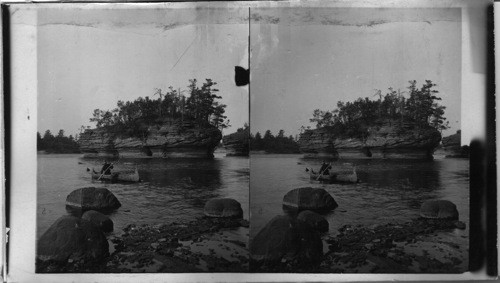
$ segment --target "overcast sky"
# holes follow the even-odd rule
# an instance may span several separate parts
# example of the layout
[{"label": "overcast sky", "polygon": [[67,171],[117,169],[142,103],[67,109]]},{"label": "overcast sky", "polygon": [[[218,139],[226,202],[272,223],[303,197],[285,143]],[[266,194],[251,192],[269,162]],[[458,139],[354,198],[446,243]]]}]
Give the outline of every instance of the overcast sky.
[{"label": "overcast sky", "polygon": [[[274,133],[283,128],[287,134],[297,135],[301,126],[314,126],[308,122],[314,109],[333,110],[338,100],[352,101],[360,97],[375,99],[375,89],[386,91],[388,87],[405,90],[409,80],[417,80],[420,86],[426,78],[436,83],[451,126],[443,135],[451,134],[460,128],[461,46],[461,10],[456,8],[411,9],[339,8],[252,8],[251,25],[251,125],[253,134],[270,129]],[[207,8],[189,9],[89,9],[53,8],[38,10],[38,130],[43,133],[48,128],[55,134],[61,128],[68,134],[76,134],[81,125],[87,125],[94,109],[114,109],[118,100],[133,100],[139,97],[152,96],[155,88],[179,87],[185,89],[191,77],[201,81],[208,77],[219,83],[223,103],[228,105],[226,112],[232,126],[225,134],[231,133],[248,121],[248,89],[234,86],[234,65],[248,66],[248,9]]]},{"label": "overcast sky", "polygon": [[438,84],[436,88],[442,98],[441,104],[447,107],[445,115],[452,127],[442,135],[454,134],[460,128],[461,68],[461,10],[456,8],[444,9],[383,9],[361,8],[274,8],[270,9],[252,9],[251,22],[251,129],[253,133],[271,130],[275,135],[279,129],[285,129],[285,134],[298,134],[301,125],[315,127],[308,122],[314,109],[333,110],[338,101],[353,101],[360,97],[376,98],[374,89],[381,89],[384,94],[388,87],[405,90],[409,80],[417,80],[420,87],[427,78]]},{"label": "overcast sky", "polygon": [[118,100],[134,100],[140,97],[153,96],[155,87],[165,89],[169,86],[186,90],[189,79],[197,78],[200,85],[206,78],[210,78],[217,83],[232,128],[225,130],[225,134],[231,133],[248,121],[248,87],[236,87],[234,83],[234,65],[248,67],[248,9],[193,9],[85,9],[63,8],[56,9],[40,9],[38,13],[38,130],[42,133],[49,128],[55,135],[59,129],[64,129],[67,135],[77,133],[81,125],[90,125],[89,120],[95,108],[106,110],[115,108]]}]

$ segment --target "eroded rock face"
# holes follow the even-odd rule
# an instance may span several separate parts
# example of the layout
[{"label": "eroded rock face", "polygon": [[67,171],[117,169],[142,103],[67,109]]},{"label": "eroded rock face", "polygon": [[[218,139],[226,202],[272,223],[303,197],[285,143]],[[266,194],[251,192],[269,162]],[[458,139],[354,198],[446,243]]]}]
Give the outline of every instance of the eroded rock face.
[{"label": "eroded rock face", "polygon": [[109,190],[105,188],[86,187],[72,191],[67,197],[66,202],[66,206],[71,209],[84,211],[93,210],[105,212],[114,210],[119,208],[121,204],[115,196]]},{"label": "eroded rock face", "polygon": [[300,150],[308,156],[314,157],[319,156],[328,156],[336,158],[398,158],[421,159],[432,158],[433,151],[438,146],[441,139],[441,134],[435,129],[431,127],[421,128],[409,123],[403,123],[387,120],[379,126],[373,126],[368,129],[369,135],[365,141],[358,138],[344,138],[334,135],[329,129],[323,128],[306,131],[300,135],[299,142]]},{"label": "eroded rock face", "polygon": [[450,201],[444,200],[428,200],[423,203],[420,209],[420,216],[424,218],[435,219],[445,219],[456,220],[459,218],[459,214],[456,205]]},{"label": "eroded rock face", "polygon": [[316,262],[321,261],[323,253],[322,248],[322,242],[319,234],[306,223],[300,220],[292,218],[288,216],[276,216],[268,222],[264,228],[255,236],[250,246],[250,252],[252,260],[270,262],[280,262],[283,260],[296,260],[300,262]]},{"label": "eroded rock face", "polygon": [[468,150],[468,146],[461,146],[461,130],[458,130],[455,134],[445,137],[443,137],[442,142],[442,148],[447,158],[448,157],[468,157],[469,153]]},{"label": "eroded rock face", "polygon": [[112,220],[105,215],[97,211],[91,210],[86,212],[82,215],[82,219],[89,221],[95,225],[99,228],[104,232],[109,232],[113,231],[113,224]]},{"label": "eroded rock face", "polygon": [[222,139],[224,147],[226,150],[226,156],[249,156],[249,128],[245,129],[223,137]]},{"label": "eroded rock face", "polygon": [[205,205],[204,210],[204,214],[209,217],[226,218],[242,218],[243,214],[243,211],[239,202],[233,199],[227,198],[215,198],[217,199],[212,199],[208,201]]},{"label": "eroded rock face", "polygon": [[37,251],[37,257],[41,260],[67,261],[69,259],[77,259],[84,258],[96,260],[106,257],[109,253],[108,248],[108,243],[104,235],[97,226],[86,220],[71,216],[64,216],[56,220],[40,238],[38,242]]},{"label": "eroded rock face", "polygon": [[309,210],[313,211],[320,212],[330,211],[336,208],[338,205],[332,196],[328,192],[323,189],[319,188],[304,187],[291,190],[284,196],[283,201],[283,206],[290,209],[294,209],[300,211],[305,210]]},{"label": "eroded rock face", "polygon": [[141,137],[142,138],[126,136],[122,133],[114,133],[108,130],[102,128],[98,129],[89,129],[80,135],[79,141],[80,149],[84,154],[84,157],[160,157],[164,158],[173,157],[213,157],[213,152],[223,136],[216,127],[200,127],[192,122],[183,122],[176,120],[171,121],[166,121],[162,126],[153,126],[149,127],[147,136]]}]

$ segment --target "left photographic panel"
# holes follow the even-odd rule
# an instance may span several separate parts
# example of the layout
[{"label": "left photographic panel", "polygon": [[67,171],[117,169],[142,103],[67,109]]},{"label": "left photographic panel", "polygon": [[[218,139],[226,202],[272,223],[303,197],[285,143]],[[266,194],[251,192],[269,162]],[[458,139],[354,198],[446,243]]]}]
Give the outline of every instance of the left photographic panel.
[{"label": "left photographic panel", "polygon": [[248,9],[234,6],[180,3],[155,5],[36,5],[36,90],[37,104],[36,147],[36,224],[36,273],[119,273],[248,272],[249,168],[248,151],[248,86],[237,86],[234,67],[248,68]]}]

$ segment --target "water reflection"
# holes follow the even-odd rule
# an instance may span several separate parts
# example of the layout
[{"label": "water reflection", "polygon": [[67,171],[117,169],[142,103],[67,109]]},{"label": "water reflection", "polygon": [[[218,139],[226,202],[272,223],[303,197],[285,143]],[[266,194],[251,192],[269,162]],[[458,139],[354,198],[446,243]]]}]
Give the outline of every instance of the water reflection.
[{"label": "water reflection", "polygon": [[158,160],[152,160],[142,165],[143,169],[139,172],[144,181],[149,183],[149,187],[153,191],[155,195],[160,196],[167,191],[171,198],[175,198],[175,196],[181,197],[189,204],[195,207],[202,207],[210,198],[221,197],[219,190],[222,185],[221,175],[222,165],[220,160],[191,160],[171,159],[166,162],[162,162]]}]

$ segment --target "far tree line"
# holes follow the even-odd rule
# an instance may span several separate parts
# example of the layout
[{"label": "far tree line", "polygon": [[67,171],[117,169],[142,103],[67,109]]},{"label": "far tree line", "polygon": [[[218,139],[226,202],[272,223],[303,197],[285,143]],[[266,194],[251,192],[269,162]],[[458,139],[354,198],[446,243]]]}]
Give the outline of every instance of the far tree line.
[{"label": "far tree line", "polygon": [[297,141],[292,135],[286,136],[284,130],[281,129],[275,137],[270,130],[266,130],[263,137],[259,131],[254,135],[250,134],[250,149],[254,151],[264,151],[268,153],[300,153],[299,147]]},{"label": "far tree line", "polygon": [[75,138],[71,135],[65,136],[64,130],[61,129],[55,137],[50,130],[46,130],[43,136],[43,138],[39,132],[37,132],[37,151],[45,151],[48,153],[80,153],[79,146]]}]

